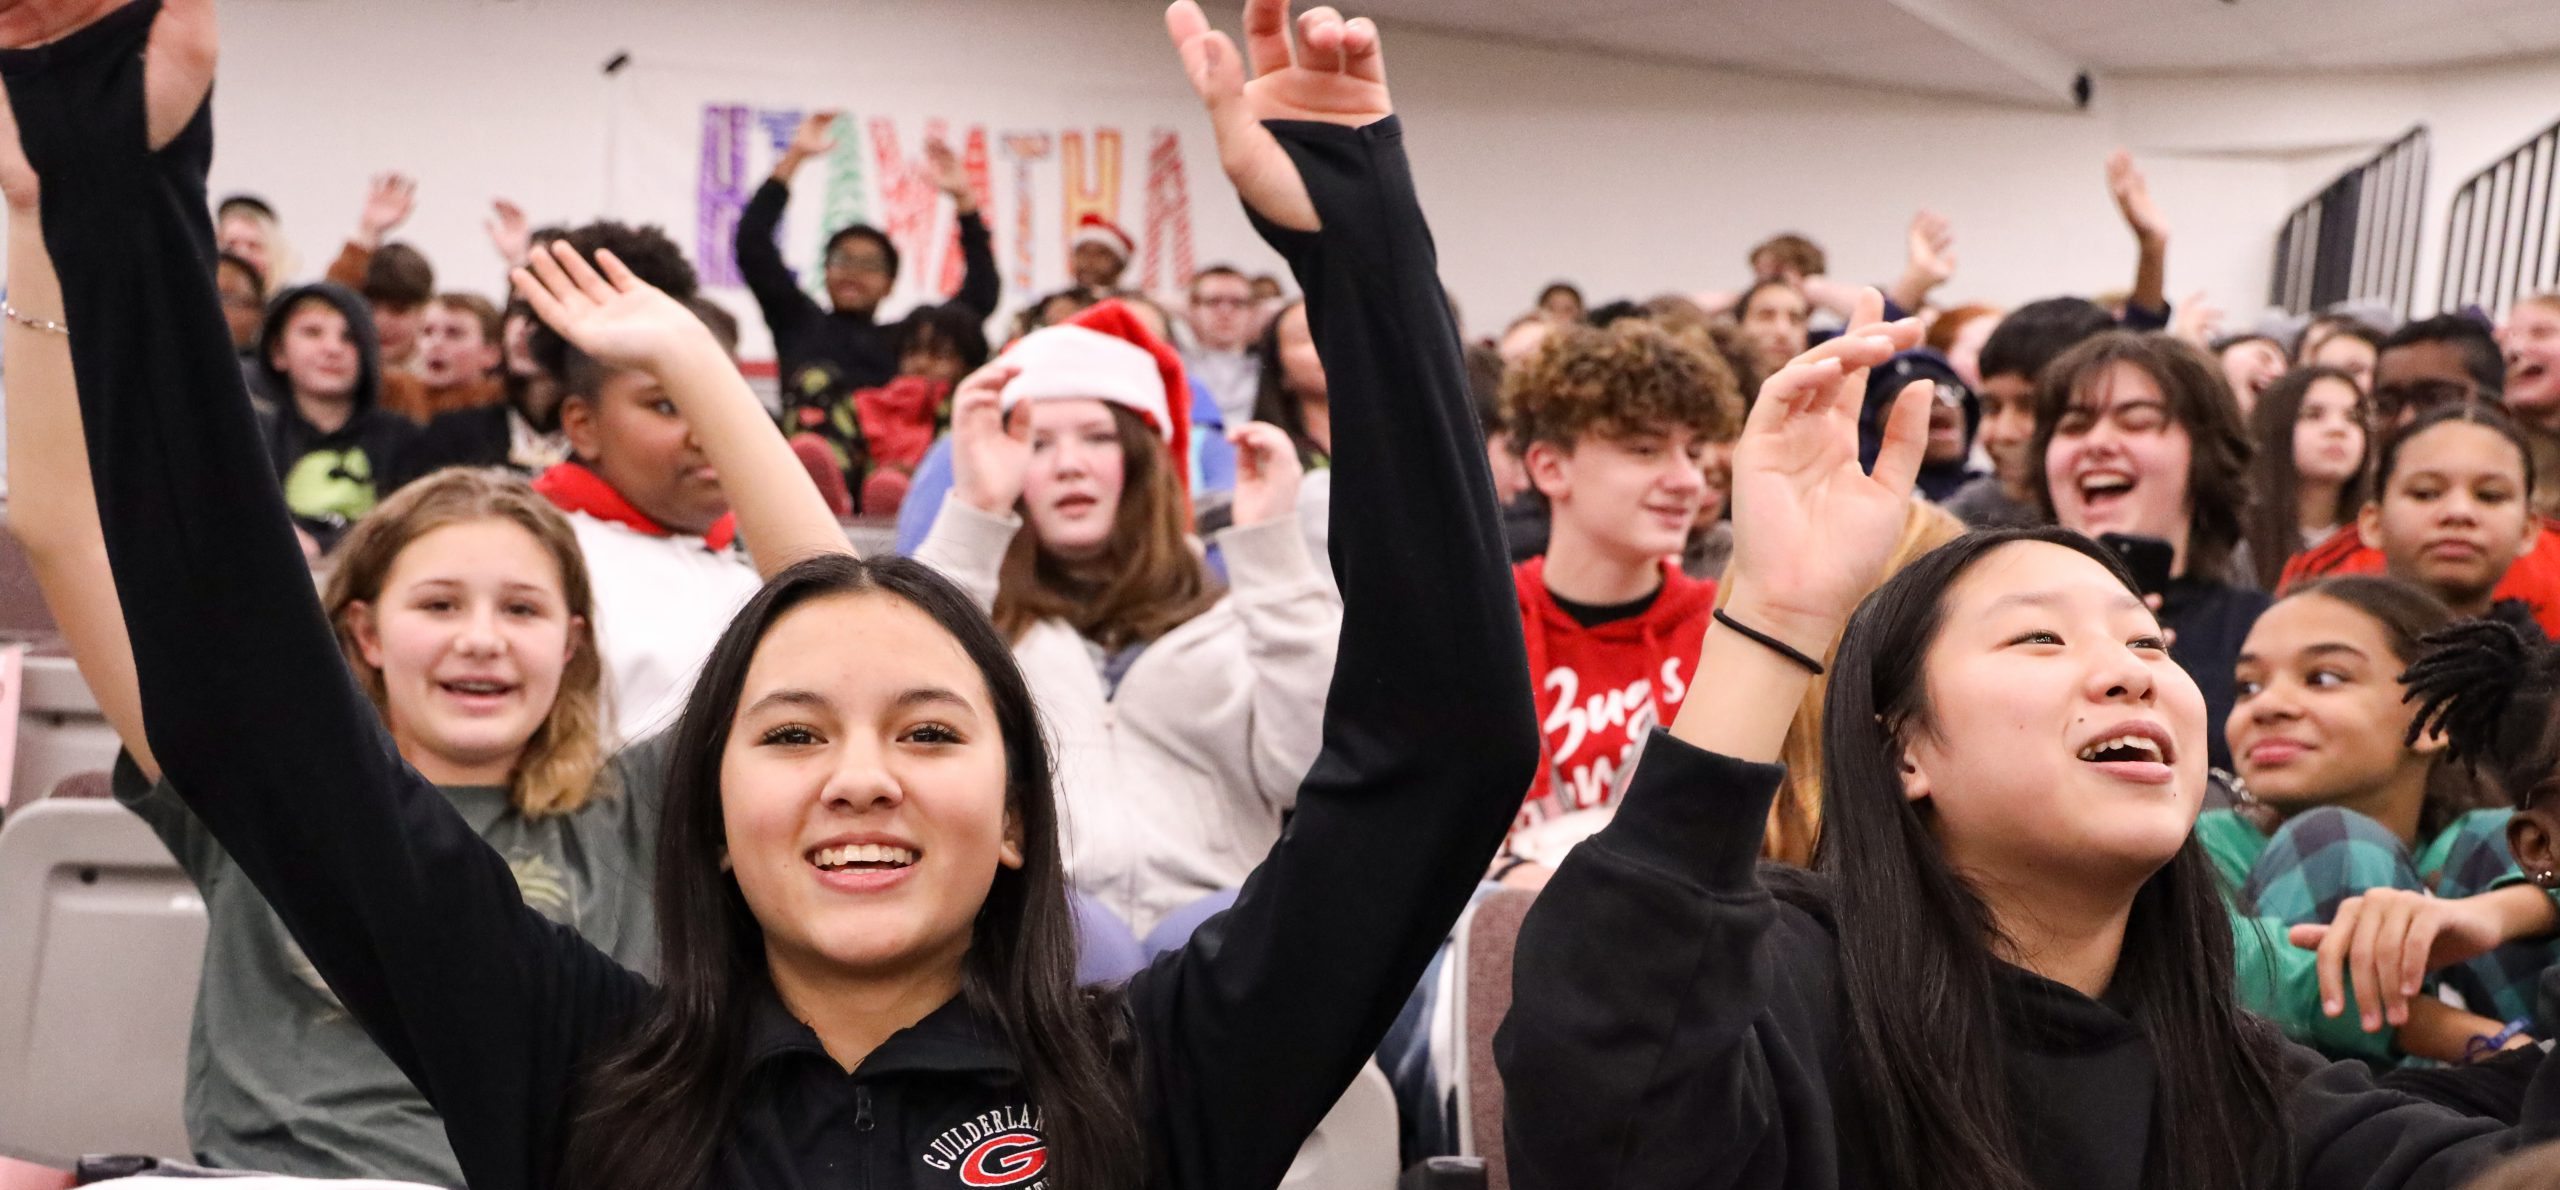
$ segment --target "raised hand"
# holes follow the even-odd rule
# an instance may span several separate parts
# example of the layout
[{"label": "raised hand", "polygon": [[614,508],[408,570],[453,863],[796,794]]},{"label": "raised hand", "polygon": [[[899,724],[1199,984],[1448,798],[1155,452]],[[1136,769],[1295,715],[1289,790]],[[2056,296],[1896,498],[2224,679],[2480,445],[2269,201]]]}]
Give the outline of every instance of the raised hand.
[{"label": "raised hand", "polygon": [[952,199],[956,213],[966,214],[977,209],[976,196],[965,164],[956,152],[941,138],[931,138],[925,145],[927,162],[938,190]]},{"label": "raised hand", "polygon": [[1254,525],[1294,514],[1304,472],[1293,442],[1284,430],[1265,422],[1252,422],[1227,433],[1235,449],[1236,479],[1231,518],[1236,526]]},{"label": "raised hand", "polygon": [[1017,416],[1008,419],[1001,405],[1001,390],[1020,372],[1018,366],[998,361],[987,365],[963,380],[952,398],[953,494],[984,513],[1008,515],[1019,500],[1031,454],[1027,410],[1017,410]]},{"label": "raised hand", "polygon": [[1868,369],[1917,344],[1922,332],[1916,319],[1880,323],[1882,298],[1871,288],[1858,296],[1848,332],[1797,357],[1765,382],[1732,453],[1735,607],[1742,617],[1747,593],[1754,625],[1818,656],[1856,605],[1877,583],[1899,540],[1925,445],[1929,385],[1916,382],[1898,395],[1888,419],[1884,443],[1871,475],[1859,465],[1858,420]]},{"label": "raised hand", "polygon": [[826,155],[835,149],[837,142],[832,129],[840,113],[830,112],[813,112],[804,117],[780,155],[773,174],[778,180],[787,181],[807,159]]},{"label": "raised hand", "polygon": [[1383,65],[1382,46],[1375,24],[1364,17],[1346,20],[1329,5],[1312,9],[1298,17],[1295,49],[1289,35],[1289,0],[1247,0],[1243,19],[1249,54],[1241,59],[1231,38],[1211,29],[1196,0],[1176,0],[1166,12],[1167,29],[1210,116],[1224,169],[1246,203],[1272,223],[1299,231],[1315,231],[1320,224],[1302,177],[1263,121],[1303,120],[1359,127],[1382,119],[1392,112]]},{"label": "raised hand", "polygon": [[1956,270],[1956,259],[1953,249],[1954,237],[1949,222],[1944,216],[1925,210],[1916,214],[1907,232],[1907,267],[1912,274],[1925,280],[1933,287],[1949,280]]},{"label": "raised hand", "polygon": [[526,266],[529,262],[531,231],[529,220],[518,205],[505,198],[492,199],[491,214],[484,221],[484,227],[493,247],[510,269]]},{"label": "raised hand", "polygon": [[663,378],[672,364],[688,355],[721,354],[720,347],[700,318],[684,305],[637,277],[611,251],[599,250],[593,267],[566,241],[556,241],[513,272],[514,286],[541,319],[582,351],[610,367],[640,369]]},{"label": "raised hand", "polygon": [[[211,87],[218,49],[212,0],[165,0],[150,32],[145,61],[146,121],[150,147],[157,151],[172,141],[200,109]],[[128,0],[17,0],[0,4],[0,48],[25,48],[60,40],[123,6]],[[5,93],[0,93],[0,192],[15,210],[33,210],[37,203],[38,179],[28,162]]]},{"label": "raised hand", "polygon": [[2107,160],[2106,169],[2109,190],[2123,218],[2139,240],[2145,243],[2166,242],[2170,229],[2149,191],[2146,177],[2134,163],[2128,150],[2117,149]]},{"label": "raised hand", "polygon": [[358,241],[369,247],[378,246],[384,236],[407,220],[414,210],[416,187],[415,179],[397,172],[377,174],[370,182],[366,199],[359,211]]},{"label": "raised hand", "polygon": [[2227,312],[2212,300],[2206,291],[2199,290],[2189,295],[2180,302],[2169,330],[2170,334],[2202,348],[2218,335]]}]

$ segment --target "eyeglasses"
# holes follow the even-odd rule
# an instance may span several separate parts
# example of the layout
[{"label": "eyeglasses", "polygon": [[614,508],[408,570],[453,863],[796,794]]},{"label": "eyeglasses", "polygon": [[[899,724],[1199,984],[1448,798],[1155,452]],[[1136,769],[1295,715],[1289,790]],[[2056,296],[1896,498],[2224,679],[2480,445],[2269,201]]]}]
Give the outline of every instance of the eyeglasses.
[{"label": "eyeglasses", "polygon": [[2473,399],[2477,394],[2474,386],[2466,382],[2437,379],[2418,379],[2377,386],[2372,394],[2376,412],[2382,419],[2393,420],[2407,414],[2420,414],[2439,406]]},{"label": "eyeglasses", "polygon": [[824,260],[825,267],[830,270],[848,272],[886,274],[890,272],[890,267],[885,257],[870,255],[838,252],[830,254]]},{"label": "eyeglasses", "polygon": [[1249,308],[1254,304],[1251,298],[1229,297],[1206,297],[1193,299],[1194,306],[1215,310],[1241,310]]}]

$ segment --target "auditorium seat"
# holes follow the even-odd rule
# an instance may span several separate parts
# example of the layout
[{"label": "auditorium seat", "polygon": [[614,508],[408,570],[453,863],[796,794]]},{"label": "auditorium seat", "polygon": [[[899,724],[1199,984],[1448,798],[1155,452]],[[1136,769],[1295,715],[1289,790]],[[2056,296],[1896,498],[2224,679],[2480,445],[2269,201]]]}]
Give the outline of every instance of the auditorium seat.
[{"label": "auditorium seat", "polygon": [[1394,1091],[1382,1071],[1373,1062],[1366,1064],[1305,1144],[1281,1184],[1282,1190],[1397,1190],[1399,1175],[1398,1121]]},{"label": "auditorium seat", "polygon": [[147,1153],[182,1158],[190,1154],[181,1108],[189,1029],[205,934],[205,910],[197,891],[150,829],[112,799],[45,798],[15,808],[0,829],[0,1152],[67,1170],[89,1153]]},{"label": "auditorium seat", "polygon": [[1493,1036],[1511,1003],[1513,960],[1518,933],[1536,894],[1506,887],[1477,899],[1457,926],[1451,958],[1455,1018],[1462,1036],[1453,1086],[1460,1152],[1484,1159],[1488,1190],[1506,1190],[1508,1183],[1503,1134],[1504,1104],[1500,1077],[1492,1055]]},{"label": "auditorium seat", "polygon": [[12,801],[23,802],[41,798],[73,774],[110,769],[119,748],[119,741],[71,660],[67,657],[39,652],[25,657],[15,756],[7,787]]}]

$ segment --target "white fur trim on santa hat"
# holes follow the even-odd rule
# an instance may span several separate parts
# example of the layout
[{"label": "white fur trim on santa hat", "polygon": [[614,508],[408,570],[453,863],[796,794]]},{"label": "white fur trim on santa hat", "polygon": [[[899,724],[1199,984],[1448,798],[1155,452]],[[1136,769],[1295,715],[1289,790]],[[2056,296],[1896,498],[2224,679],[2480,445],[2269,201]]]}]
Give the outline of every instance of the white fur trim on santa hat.
[{"label": "white fur trim on santa hat", "polygon": [[1071,239],[1070,250],[1088,244],[1098,244],[1113,251],[1124,261],[1133,257],[1134,243],[1125,231],[1096,215],[1088,214],[1081,219]]},{"label": "white fur trim on santa hat", "polygon": [[1000,393],[1001,408],[1008,412],[1023,401],[1094,399],[1119,404],[1144,416],[1170,441],[1171,425],[1164,383],[1153,355],[1127,340],[1077,325],[1063,324],[1037,330],[1008,348],[1001,358],[1021,369]]}]

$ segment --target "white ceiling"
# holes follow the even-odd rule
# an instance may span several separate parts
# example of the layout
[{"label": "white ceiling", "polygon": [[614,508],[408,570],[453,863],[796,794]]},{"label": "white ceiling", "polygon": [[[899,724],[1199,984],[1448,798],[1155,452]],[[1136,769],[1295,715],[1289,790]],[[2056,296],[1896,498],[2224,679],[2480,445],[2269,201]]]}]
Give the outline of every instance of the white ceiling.
[{"label": "white ceiling", "polygon": [[1351,0],[1352,11],[1470,34],[1790,75],[1848,79],[1865,84],[2051,105],[2067,103],[2074,74],[2319,72],[2413,68],[2560,54],[2560,3],[2553,0]]}]

